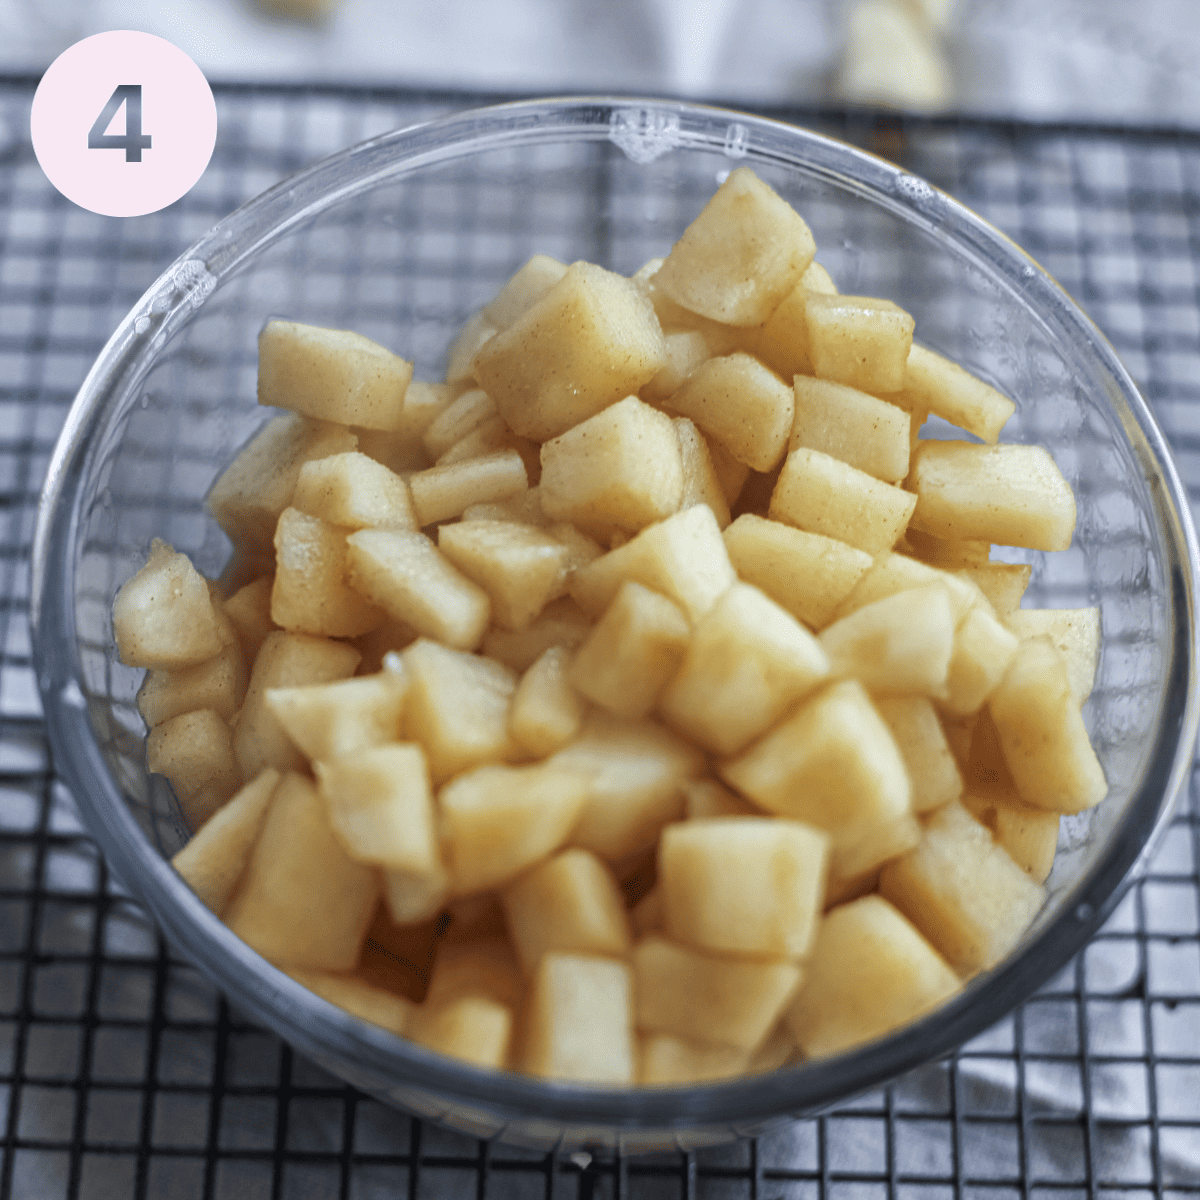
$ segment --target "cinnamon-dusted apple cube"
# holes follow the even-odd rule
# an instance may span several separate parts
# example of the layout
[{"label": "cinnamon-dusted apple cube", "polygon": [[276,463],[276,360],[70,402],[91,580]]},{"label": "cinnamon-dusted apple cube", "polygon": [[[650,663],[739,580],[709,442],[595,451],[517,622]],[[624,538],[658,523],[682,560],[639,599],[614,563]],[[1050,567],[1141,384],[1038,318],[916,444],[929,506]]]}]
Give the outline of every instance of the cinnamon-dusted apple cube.
[{"label": "cinnamon-dusted apple cube", "polygon": [[489,520],[464,521],[441,526],[438,531],[438,548],[465,576],[482,588],[490,597],[492,621],[503,628],[514,630],[526,629],[559,590],[570,559],[570,550],[550,533],[519,523]]},{"label": "cinnamon-dusted apple cube", "polygon": [[857,678],[870,692],[903,693],[937,697],[944,695],[955,644],[955,616],[949,595],[940,582],[899,592],[864,606],[828,626],[818,637],[833,675]]},{"label": "cinnamon-dusted apple cube", "polygon": [[814,293],[806,300],[806,319],[814,374],[875,395],[899,392],[906,384],[907,364],[915,321],[912,316],[890,301],[878,298]]},{"label": "cinnamon-dusted apple cube", "polygon": [[404,701],[408,685],[407,676],[398,661],[392,669],[384,669],[374,674],[324,683],[266,689],[266,706],[298,748],[312,761],[334,759],[399,740]]},{"label": "cinnamon-dusted apple cube", "polygon": [[806,315],[806,300],[810,291],[836,295],[837,290],[826,270],[814,261],[806,270],[795,287],[779,304],[761,327],[755,350],[758,357],[785,380],[792,380],[798,373],[811,376],[813,372]]},{"label": "cinnamon-dusted apple cube", "polygon": [[330,682],[352,676],[359,660],[359,654],[352,646],[330,639],[280,631],[268,635],[253,665],[245,701],[238,716],[234,733],[234,751],[244,778],[253,778],[266,766],[283,771],[305,769],[306,761],[268,706],[265,695],[269,689]]},{"label": "cinnamon-dusted apple cube", "polygon": [[703,334],[696,329],[664,331],[665,353],[665,364],[650,381],[641,388],[640,396],[649,403],[660,405],[683,386],[688,378],[712,353]]},{"label": "cinnamon-dusted apple cube", "polygon": [[578,261],[507,328],[484,343],[473,360],[474,377],[495,401],[501,415],[516,433],[540,442],[555,437],[625,396],[636,393],[665,363],[663,334],[648,298],[635,283],[598,266]]},{"label": "cinnamon-dusted apple cube", "polygon": [[502,500],[515,496],[528,489],[528,478],[523,460],[517,450],[509,448],[476,458],[433,467],[409,476],[408,483],[418,524],[424,527],[458,516],[472,504]]},{"label": "cinnamon-dusted apple cube", "polygon": [[830,839],[827,833],[795,821],[772,817],[724,817],[673,823],[664,829],[658,849],[658,885],[661,890],[665,932],[675,941],[708,952],[748,958],[803,959],[809,951],[822,907]]},{"label": "cinnamon-dusted apple cube", "polygon": [[1061,813],[1076,813],[1100,803],[1107,794],[1108,787],[1104,772],[1089,740],[1076,698],[1072,694],[1066,661],[1047,637],[1037,637],[1020,643],[1006,674],[987,702],[1005,760],[1021,800],[1038,807]]},{"label": "cinnamon-dusted apple cube", "polygon": [[954,362],[919,344],[913,344],[909,352],[902,404],[907,408],[920,407],[977,436],[986,443],[995,443],[1003,426],[1016,409],[1013,402]]},{"label": "cinnamon-dusted apple cube", "polygon": [[318,518],[309,516],[294,508],[287,508],[280,516],[275,535],[276,569],[272,591],[271,614],[274,623],[284,630],[337,638],[358,636],[382,625],[386,618],[384,611],[347,584],[347,531]]},{"label": "cinnamon-dusted apple cube", "polygon": [[113,602],[113,630],[120,658],[127,666],[171,669],[183,668],[201,663],[221,653],[225,644],[207,582],[186,556],[158,538],[153,540],[146,564],[120,588]]},{"label": "cinnamon-dusted apple cube", "polygon": [[679,509],[685,509],[700,503],[706,504],[712,509],[719,528],[724,530],[730,522],[729,506],[708,442],[690,419],[678,416],[672,421],[679,447],[683,478],[683,484]]},{"label": "cinnamon-dusted apple cube", "polygon": [[966,977],[994,966],[1014,948],[1041,907],[1045,897],[1044,889],[1032,880],[993,839],[991,832],[955,800],[935,812],[926,825],[920,845],[885,867],[880,876],[879,893],[898,908],[961,976]]},{"label": "cinnamon-dusted apple cube", "polygon": [[435,783],[483,762],[505,760],[514,754],[507,727],[509,702],[516,686],[516,675],[503,664],[422,638],[407,648],[401,656],[410,681],[403,722],[404,736],[420,743],[427,753],[431,775]]},{"label": "cinnamon-dusted apple cube", "polygon": [[313,783],[299,774],[287,773],[275,792],[241,887],[231,903],[225,923],[262,956],[278,966],[349,972],[357,964],[365,933],[379,899],[379,880],[375,870],[350,858],[335,837],[324,801]]},{"label": "cinnamon-dusted apple cube", "polygon": [[394,618],[404,622],[419,634],[438,639],[455,648],[470,649],[478,645],[489,623],[490,601],[487,593],[453,566],[428,537],[422,534],[368,529],[359,531],[347,537],[347,578],[351,586]]},{"label": "cinnamon-dusted apple cube", "polygon": [[624,957],[631,947],[629,924],[621,892],[609,867],[590,852],[580,849],[567,849],[525,873],[504,888],[501,895],[507,926],[527,975],[534,976],[543,956],[549,953],[574,953]]},{"label": "cinnamon-dusted apple cube", "polygon": [[447,384],[478,383],[474,369],[474,361],[477,354],[495,335],[497,331],[481,310],[468,317],[447,350],[447,363],[445,378]]},{"label": "cinnamon-dusted apple cube", "polygon": [[885,483],[820,451],[800,447],[788,454],[770,499],[769,516],[803,530],[833,538],[873,555],[892,548],[904,531],[917,504],[917,498],[900,488]]},{"label": "cinnamon-dusted apple cube", "polygon": [[801,979],[801,969],[787,961],[752,962],[705,954],[655,935],[647,935],[633,949],[633,965],[637,1026],[641,1031],[661,1033],[753,1051],[767,1036],[795,994]]},{"label": "cinnamon-dusted apple cube", "polygon": [[618,1086],[632,1085],[636,1080],[636,1049],[634,1035],[633,981],[629,966],[615,959],[581,954],[551,953],[543,957],[530,993],[522,1068],[530,1074],[566,1082]]},{"label": "cinnamon-dusted apple cube", "polygon": [[514,1024],[514,1013],[510,1008],[487,996],[467,995],[454,998],[433,1006],[427,1001],[412,1012],[406,1023],[405,1036],[417,1044],[439,1053],[464,1060],[476,1066],[495,1070],[504,1067],[508,1059]]},{"label": "cinnamon-dusted apple cube", "polygon": [[171,718],[152,729],[147,738],[147,770],[168,777],[179,803],[181,812],[188,829],[197,830],[242,787],[244,777],[235,758],[232,738],[228,724],[212,709],[201,709]]},{"label": "cinnamon-dusted apple cube", "polygon": [[172,864],[206,906],[219,917],[223,914],[244,873],[265,818],[267,809],[281,778],[277,771],[267,769],[240,790],[195,832],[194,836],[172,859]]},{"label": "cinnamon-dusted apple cube", "polygon": [[755,470],[764,472],[772,469],[783,457],[793,422],[794,400],[792,389],[756,358],[742,351],[725,356],[710,358],[697,368],[680,390],[665,402],[670,411],[687,417],[737,459]]},{"label": "cinnamon-dusted apple cube", "polygon": [[894,906],[874,894],[832,909],[821,923],[814,949],[805,967],[805,979],[787,1015],[787,1026],[808,1058],[830,1056],[879,1037],[930,1012],[960,990],[962,984],[953,970],[913,925]]},{"label": "cinnamon-dusted apple cube", "polygon": [[587,778],[585,807],[571,836],[571,844],[588,849],[614,864],[652,847],[663,825],[683,815],[684,802],[681,787],[684,780],[699,773],[703,761],[699,753],[681,739],[652,721],[626,722],[594,709],[588,716],[580,736],[548,761],[583,772]]},{"label": "cinnamon-dusted apple cube", "polygon": [[292,501],[292,507],[308,515],[347,529],[375,528],[399,530],[415,530],[417,526],[407,485],[400,476],[361,452],[353,451],[305,463],[300,471]]},{"label": "cinnamon-dusted apple cube", "polygon": [[356,975],[330,971],[320,971],[293,967],[286,970],[287,974],[318,996],[359,1019],[378,1026],[398,1035],[406,1036],[415,1009],[410,999],[378,986]]},{"label": "cinnamon-dusted apple cube", "polygon": [[892,734],[907,770],[912,784],[912,809],[917,813],[929,812],[962,795],[963,779],[931,700],[918,696],[874,696],[874,706]]},{"label": "cinnamon-dusted apple cube", "polygon": [[730,560],[740,579],[760,589],[807,626],[820,630],[832,620],[835,612],[874,561],[870,555],[843,542],[746,512],[737,518],[723,533]]},{"label": "cinnamon-dusted apple cube", "polygon": [[498,330],[507,329],[538,299],[565,275],[567,269],[566,265],[545,254],[535,254],[509,278],[497,294],[481,311],[485,319]]},{"label": "cinnamon-dusted apple cube", "polygon": [[1065,550],[1071,542],[1077,512],[1072,491],[1045,447],[1009,444],[987,445],[957,441],[925,441],[917,448],[907,486],[916,494],[917,502],[911,519],[913,528],[946,539],[969,539],[1042,550]]},{"label": "cinnamon-dusted apple cube", "polygon": [[991,831],[995,839],[1036,883],[1045,883],[1052,869],[1056,852],[1061,818],[1061,814],[1022,803],[1013,791],[992,793],[985,796],[968,793],[962,797],[963,806]]},{"label": "cinnamon-dusted apple cube", "polygon": [[457,397],[433,419],[422,435],[422,443],[430,459],[436,461],[459,441],[498,414],[495,403],[486,392],[477,387],[466,391]]},{"label": "cinnamon-dusted apple cube", "polygon": [[1030,565],[1001,562],[986,562],[972,566],[953,568],[954,574],[979,588],[991,605],[997,617],[1007,625],[1009,617],[1020,609],[1021,600],[1028,586],[1032,569]]},{"label": "cinnamon-dusted apple cube", "polygon": [[826,379],[799,376],[794,380],[795,415],[788,445],[789,451],[801,446],[824,452],[884,482],[896,483],[904,479],[909,470],[910,418],[904,410],[867,393]]},{"label": "cinnamon-dusted apple cube", "polygon": [[708,506],[701,504],[680,512],[641,531],[629,541],[576,571],[569,582],[569,592],[583,610],[596,617],[606,609],[624,581],[631,580],[663,595],[678,605],[692,623],[708,610],[736,579],[714,514]]},{"label": "cinnamon-dusted apple cube", "polygon": [[354,434],[343,426],[288,413],[273,419],[257,432],[213,484],[205,501],[211,513],[235,545],[269,558],[273,553],[273,538],[278,517],[291,502],[302,465],[307,462],[355,450],[358,442]]},{"label": "cinnamon-dusted apple cube", "polygon": [[454,895],[468,895],[506,884],[522,872],[550,856],[566,842],[586,802],[588,779],[586,773],[549,759],[546,763],[520,767],[485,765],[459,775],[440,790],[438,797],[445,851]]},{"label": "cinnamon-dusted apple cube", "polygon": [[965,715],[979,710],[1003,677],[1017,649],[1018,639],[981,605],[971,609],[958,625],[955,633],[953,653],[947,678],[946,693],[941,702],[947,712],[956,715]]},{"label": "cinnamon-dusted apple cube", "polygon": [[870,827],[896,819],[910,810],[911,786],[904,763],[889,730],[877,713],[860,683],[850,679],[830,686],[801,704],[795,712],[737,758],[723,764],[719,772],[726,781],[763,808],[825,830],[834,836],[834,846],[854,844]]},{"label": "cinnamon-dusted apple cube", "polygon": [[278,320],[269,321],[259,335],[258,403],[288,409],[316,419],[391,431],[399,426],[406,390],[412,378],[413,365],[362,334]]},{"label": "cinnamon-dusted apple cube", "polygon": [[549,602],[538,618],[522,631],[510,631],[492,627],[483,639],[482,650],[484,654],[518,671],[525,671],[550,647],[559,646],[572,651],[584,640],[594,623],[593,619],[582,611],[569,596]]},{"label": "cinnamon-dusted apple cube", "polygon": [[741,1074],[747,1069],[749,1055],[741,1049],[677,1037],[669,1034],[653,1033],[639,1037],[639,1068],[637,1082],[643,1086],[675,1086],[728,1079]]},{"label": "cinnamon-dusted apple cube", "polygon": [[1070,609],[1019,609],[1008,615],[1003,623],[1022,641],[1037,637],[1047,637],[1063,656],[1066,662],[1071,693],[1080,705],[1090,695],[1094,684],[1100,649],[1100,610],[1095,607]]},{"label": "cinnamon-dusted apple cube", "polygon": [[385,870],[387,898],[393,919],[402,924],[418,923],[439,912],[449,891],[449,878],[441,858],[432,791],[425,756],[419,744],[397,743],[360,750],[354,754],[314,764],[320,792],[328,805],[331,827],[345,850],[356,861],[374,864]]},{"label": "cinnamon-dusted apple cube", "polygon": [[816,639],[783,608],[750,584],[734,583],[696,624],[681,665],[660,698],[659,709],[666,722],[705,748],[721,755],[736,753],[776,722],[787,710],[828,676],[830,663]]},{"label": "cinnamon-dusted apple cube", "polygon": [[733,170],[677,242],[653,278],[655,287],[690,311],[733,326],[760,326],[800,279],[815,255],[815,243],[807,225],[791,206],[747,167]]},{"label": "cinnamon-dusted apple cube", "polygon": [[231,721],[244,700],[248,681],[248,670],[241,644],[235,640],[224,646],[216,656],[196,665],[170,670],[150,670],[137,694],[137,707],[148,727],[152,728],[170,718],[199,709],[213,709],[227,722]]},{"label": "cinnamon-dusted apple cube", "polygon": [[272,620],[270,614],[270,604],[273,587],[273,576],[264,576],[244,585],[234,592],[224,603],[225,612],[234,628],[243,651],[248,669],[252,665],[267,635],[278,628]]},{"label": "cinnamon-dusted apple cube", "polygon": [[543,758],[553,753],[574,739],[581,729],[587,706],[586,702],[569,679],[570,653],[564,646],[551,646],[525,671],[512,697],[508,719],[508,727],[511,737],[522,749],[535,758]]},{"label": "cinnamon-dusted apple cube", "polygon": [[626,581],[577,651],[568,672],[571,682],[579,693],[614,715],[628,719],[647,716],[668,681],[675,673],[688,645],[690,631],[687,619],[675,603],[635,582]]},{"label": "cinnamon-dusted apple cube", "polygon": [[618,529],[632,534],[678,510],[682,493],[683,473],[679,444],[671,419],[631,394],[541,446],[541,501],[544,512],[553,519],[572,522],[585,530],[606,534]]}]

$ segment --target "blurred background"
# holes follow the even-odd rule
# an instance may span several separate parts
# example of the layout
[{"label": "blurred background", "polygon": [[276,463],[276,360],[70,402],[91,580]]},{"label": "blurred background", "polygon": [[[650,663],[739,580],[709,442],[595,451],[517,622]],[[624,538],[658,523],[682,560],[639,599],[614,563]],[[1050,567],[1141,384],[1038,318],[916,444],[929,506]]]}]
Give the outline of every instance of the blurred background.
[{"label": "blurred background", "polygon": [[440,0],[103,0],[0,0],[0,72],[40,74],[59,52],[83,36],[109,29],[132,28],[161,35],[187,51],[213,81],[339,82],[523,93],[600,90],[667,93],[745,104],[780,105],[847,100],[925,111],[949,110],[985,115],[1194,127],[1200,119],[1200,2],[1191,0],[878,0]]}]

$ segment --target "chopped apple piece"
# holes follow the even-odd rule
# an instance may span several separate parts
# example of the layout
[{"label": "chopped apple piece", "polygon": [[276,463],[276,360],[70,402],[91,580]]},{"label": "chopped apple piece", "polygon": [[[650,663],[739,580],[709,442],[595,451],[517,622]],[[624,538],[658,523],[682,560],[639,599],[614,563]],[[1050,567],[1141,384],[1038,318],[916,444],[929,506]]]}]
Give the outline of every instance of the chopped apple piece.
[{"label": "chopped apple piece", "polygon": [[185,824],[192,831],[197,830],[240,789],[243,783],[243,774],[235,757],[233,741],[228,724],[212,709],[201,709],[176,716],[154,727],[148,735],[146,746],[147,768],[150,772],[166,776],[175,792]]},{"label": "chopped apple piece", "polygon": [[758,471],[769,471],[783,458],[793,422],[794,401],[792,389],[752,355],[736,352],[731,355],[711,358],[699,366],[680,389],[666,401],[666,406],[673,412],[689,418],[707,435],[719,443],[735,458]]},{"label": "chopped apple piece", "polygon": [[641,398],[654,405],[660,405],[678,390],[701,364],[711,356],[711,350],[703,334],[696,329],[664,331],[665,353],[665,364],[657,373],[640,391]]},{"label": "chopped apple piece", "polygon": [[880,894],[903,912],[958,973],[965,977],[994,966],[1015,947],[1043,903],[1046,894],[993,839],[990,831],[954,800],[928,819],[920,846],[884,867],[880,877]]},{"label": "chopped apple piece", "polygon": [[908,357],[903,400],[904,407],[924,409],[977,436],[986,443],[995,443],[1003,426],[1015,410],[1015,403],[955,363],[918,344],[913,344]]},{"label": "chopped apple piece", "polygon": [[488,765],[463,773],[442,788],[438,797],[453,892],[457,895],[467,895],[503,885],[555,852],[568,838],[586,802],[588,778],[585,773],[550,759],[547,763],[522,767]]},{"label": "chopped apple piece", "polygon": [[633,1030],[633,983],[629,966],[615,959],[581,954],[549,953],[542,958],[530,995],[523,1069],[534,1075],[566,1082],[626,1086],[636,1082],[636,1054]]},{"label": "chopped apple piece", "polygon": [[676,941],[711,953],[737,957],[802,959],[809,953],[822,907],[829,846],[828,834],[795,821],[770,817],[722,817],[674,823],[664,829],[659,845],[659,879],[666,934]]},{"label": "chopped apple piece", "polygon": [[945,695],[941,701],[947,712],[956,715],[966,715],[978,711],[1002,679],[1017,649],[1018,639],[982,606],[974,606],[957,626]]},{"label": "chopped apple piece", "polygon": [[1063,656],[1066,662],[1071,693],[1081,706],[1093,689],[1100,648],[1100,612],[1097,607],[1072,609],[1018,609],[1004,619],[1005,626],[1022,641],[1041,636],[1047,637]]},{"label": "chopped apple piece", "polygon": [[121,661],[129,666],[170,669],[192,666],[217,656],[225,645],[207,583],[187,557],[155,538],[146,564],[120,588],[113,602],[113,630]]},{"label": "chopped apple piece", "polygon": [[992,793],[985,796],[966,794],[962,799],[963,806],[991,831],[995,839],[1036,883],[1045,883],[1053,866],[1061,821],[1061,814],[1025,804],[1019,799],[1014,791]]},{"label": "chopped apple piece", "polygon": [[465,995],[434,1006],[427,1001],[410,1015],[405,1032],[412,1041],[438,1053],[461,1059],[479,1067],[499,1069],[505,1066],[508,1058],[514,1023],[514,1014],[510,1008],[487,996]]},{"label": "chopped apple piece", "polygon": [[839,540],[873,555],[892,548],[905,530],[918,500],[906,491],[885,483],[820,451],[799,447],[788,455],[770,500],[769,516],[801,529]]},{"label": "chopped apple piece", "polygon": [[490,615],[490,601],[486,592],[456,569],[424,534],[367,529],[356,532],[347,538],[347,577],[351,586],[394,618],[403,622],[421,635],[440,639],[453,648],[470,649],[478,645],[487,627]]},{"label": "chopped apple piece", "polygon": [[408,483],[418,524],[423,527],[458,516],[470,505],[507,499],[525,491],[528,486],[527,472],[520,455],[515,449],[507,449],[476,458],[433,467],[409,476]]},{"label": "chopped apple piece", "polygon": [[1006,444],[990,446],[958,441],[925,441],[918,447],[908,484],[918,499],[912,515],[912,528],[946,539],[969,539],[1049,551],[1067,549],[1072,541],[1076,512],[1072,491],[1048,452],[1041,446]]},{"label": "chopped apple piece", "polygon": [[270,614],[270,604],[273,587],[273,576],[265,576],[257,579],[239,588],[224,603],[225,612],[233,626],[243,650],[247,667],[253,664],[267,635],[278,628],[272,620]]},{"label": "chopped apple piece", "polygon": [[897,392],[905,386],[914,319],[892,302],[879,298],[813,293],[806,299],[806,319],[814,375],[877,395]]},{"label": "chopped apple piece", "polygon": [[202,663],[177,669],[148,671],[137,696],[137,707],[150,729],[173,717],[199,709],[213,709],[227,722],[232,720],[244,700],[248,679],[245,657],[240,643],[235,640],[224,645],[220,653]]},{"label": "chopped apple piece", "polygon": [[466,391],[457,397],[433,419],[422,435],[422,443],[429,458],[436,461],[462,439],[499,414],[495,403],[486,392],[477,387]]},{"label": "chopped apple piece", "polygon": [[594,855],[582,849],[567,849],[520,876],[500,893],[507,925],[527,975],[534,976],[544,955],[551,953],[573,953],[625,957],[631,946],[629,926],[620,890],[610,869]]},{"label": "chopped apple piece", "polygon": [[370,527],[397,530],[415,530],[417,526],[407,485],[400,476],[361,452],[353,451],[305,463],[301,468],[292,500],[292,507],[308,515],[350,530]]},{"label": "chopped apple piece", "polygon": [[565,275],[567,268],[564,264],[544,254],[535,254],[509,279],[494,298],[481,311],[485,319],[499,331],[508,328],[534,303]]},{"label": "chopped apple piece", "polygon": [[708,612],[698,620],[681,665],[662,695],[659,707],[665,721],[707,749],[722,755],[734,754],[776,722],[791,707],[829,675],[828,658],[815,638],[779,605],[750,584],[734,583]]},{"label": "chopped apple piece", "polygon": [[625,396],[635,393],[665,365],[665,348],[662,332],[649,300],[637,285],[596,265],[579,262],[569,267],[562,278],[545,292],[508,327],[484,343],[473,360],[473,372],[514,432],[540,442],[555,437]]},{"label": "chopped apple piece", "polygon": [[870,555],[843,542],[746,512],[730,525],[723,534],[730,560],[740,579],[760,589],[807,626],[820,630],[831,621],[838,607],[852,591],[872,563]]},{"label": "chopped apple piece", "polygon": [[904,410],[866,393],[828,380],[799,376],[794,382],[795,412],[788,448],[790,452],[801,446],[821,451],[884,482],[896,483],[904,479],[909,468],[910,418]]},{"label": "chopped apple piece", "polygon": [[568,672],[571,682],[578,692],[615,716],[630,719],[648,715],[669,679],[675,674],[688,645],[690,630],[686,617],[673,602],[633,581],[626,581],[577,651]]},{"label": "chopped apple piece", "polygon": [[447,363],[445,379],[448,384],[477,383],[474,365],[476,354],[495,336],[497,329],[480,311],[471,315],[465,322],[447,350]]},{"label": "chopped apple piece", "polygon": [[808,1058],[818,1058],[835,1054],[879,1037],[928,1013],[960,990],[962,984],[952,969],[913,925],[885,899],[871,895],[832,909],[822,921],[802,986],[787,1015],[787,1026]]},{"label": "chopped apple piece", "polygon": [[672,421],[678,442],[683,473],[683,486],[679,509],[685,509],[700,503],[706,504],[712,509],[719,528],[724,530],[730,522],[730,512],[724,489],[714,463],[714,459],[707,441],[690,419],[679,417]]},{"label": "chopped apple piece", "polygon": [[552,519],[573,522],[585,530],[605,534],[619,529],[631,534],[678,511],[682,494],[683,472],[679,442],[670,418],[630,395],[542,445],[541,508]]},{"label": "chopped apple piece", "polygon": [[251,439],[213,484],[206,502],[218,524],[235,544],[270,559],[275,529],[280,514],[291,502],[304,463],[355,450],[358,439],[344,426],[314,420],[295,414],[286,414],[272,419]]},{"label": "chopped apple piece", "polygon": [[1109,792],[1106,777],[1088,737],[1078,703],[1071,691],[1067,662],[1047,637],[1038,637],[1021,642],[1004,677],[987,702],[1005,760],[1021,800],[1040,808],[1063,813],[1076,813],[1100,803]]},{"label": "chopped apple piece", "polygon": [[320,420],[392,431],[400,425],[405,393],[412,377],[413,365],[359,333],[299,324],[291,321],[271,320],[259,335],[258,403],[290,409]]},{"label": "chopped apple piece", "polygon": [[695,220],[688,227],[653,277],[655,287],[690,311],[733,326],[760,326],[800,279],[815,255],[815,245],[809,228],[790,205],[746,167],[732,171]]},{"label": "chopped apple piece", "polygon": [[953,568],[954,574],[978,587],[987,599],[1000,620],[1011,627],[1009,618],[1020,609],[1021,600],[1029,583],[1032,568],[1026,564],[1014,564],[1003,562],[985,562],[972,566]]},{"label": "chopped apple piece", "polygon": [[222,916],[244,873],[270,803],[281,777],[277,771],[266,769],[238,792],[206,821],[183,848],[172,859],[172,864],[207,907],[218,916]]},{"label": "chopped apple piece", "polygon": [[960,796],[963,789],[962,777],[943,728],[932,703],[922,696],[875,696],[874,705],[892,734],[907,769],[912,785],[912,808],[915,813],[927,813]]},{"label": "chopped apple piece", "polygon": [[663,595],[678,605],[693,622],[711,607],[736,578],[712,510],[706,505],[695,505],[643,530],[628,542],[576,571],[569,582],[569,592],[585,612],[597,617],[608,607],[623,582],[629,579]]},{"label": "chopped apple piece", "polygon": [[543,758],[561,748],[574,739],[580,731],[587,705],[583,698],[569,682],[570,653],[564,646],[551,646],[524,673],[513,695],[509,711],[508,726],[511,737],[524,750],[536,758]]},{"label": "chopped apple piece", "polygon": [[795,994],[802,976],[799,967],[784,961],[760,962],[742,961],[702,953],[655,935],[646,935],[633,950],[634,989],[638,1029],[753,1051],[767,1036]]},{"label": "chopped apple piece", "polygon": [[376,871],[348,857],[332,831],[325,802],[308,778],[289,772],[280,783],[271,802],[242,885],[231,904],[225,921],[236,935],[277,966],[342,971],[354,969],[359,957],[364,937],[380,894]]},{"label": "chopped apple piece", "polygon": [[276,565],[271,602],[271,617],[275,624],[288,631],[338,638],[358,636],[382,625],[386,618],[385,612],[344,582],[347,570],[347,532],[319,518],[308,516],[294,508],[287,508],[280,516],[275,535]]}]

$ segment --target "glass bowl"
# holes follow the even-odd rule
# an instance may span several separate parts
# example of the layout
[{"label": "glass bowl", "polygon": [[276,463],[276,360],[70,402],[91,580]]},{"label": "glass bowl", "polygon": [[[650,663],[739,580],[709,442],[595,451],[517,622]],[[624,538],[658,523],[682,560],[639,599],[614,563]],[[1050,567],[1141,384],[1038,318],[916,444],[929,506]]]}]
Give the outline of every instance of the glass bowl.
[{"label": "glass bowl", "polygon": [[[948,1052],[1003,1017],[1064,965],[1098,927],[1144,861],[1190,768],[1197,721],[1194,622],[1197,550],[1182,487],[1148,408],[1102,335],[1044,272],[1000,233],[941,193],[889,163],[796,127],[690,104],[595,98],[523,103],[469,112],[371,140],[306,169],[233,213],[170,266],[117,329],[82,386],[53,457],[35,535],[33,598],[37,670],[57,765],[115,872],[153,914],[176,949],[204,970],[237,1006],[327,1069],[371,1095],[474,1135],[545,1147],[685,1148],[754,1133],[783,1116],[810,1114]],[[471,1067],[424,1051],[329,1005],[256,956],[201,904],[167,862],[187,837],[164,779],[145,772],[142,723],[133,701],[142,674],[117,662],[109,613],[116,589],[143,563],[152,537],[165,538],[215,577],[230,546],[203,506],[211,481],[269,413],[255,405],[256,336],[269,315],[358,330],[415,362],[417,378],[439,379],[452,334],[533,252],[594,261],[626,275],[670,247],[728,171],[748,164],[800,211],[815,233],[819,257],[843,292],[887,296],[915,315],[918,338],[992,382],[1019,404],[1004,439],[1045,443],[1076,492],[1079,518],[1073,547],[1059,554],[1015,553],[1034,567],[1029,595],[1036,605],[1100,607],[1104,634],[1096,687],[1084,713],[1111,786],[1099,809],[1065,821],[1046,906],[1015,952],[931,1017],[847,1054],[725,1084],[634,1091],[563,1086]]]}]

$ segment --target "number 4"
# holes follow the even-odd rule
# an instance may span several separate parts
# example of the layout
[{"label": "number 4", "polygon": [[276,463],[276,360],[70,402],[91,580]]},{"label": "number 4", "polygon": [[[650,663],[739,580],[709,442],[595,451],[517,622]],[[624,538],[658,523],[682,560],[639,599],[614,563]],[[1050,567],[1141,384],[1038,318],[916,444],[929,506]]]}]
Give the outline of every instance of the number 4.
[{"label": "number 4", "polygon": [[[88,133],[88,149],[125,149],[125,162],[142,162],[142,149],[151,148],[151,136],[142,134],[142,85],[118,85]],[[105,132],[123,103],[125,107],[125,131],[123,135],[109,134]]]}]

